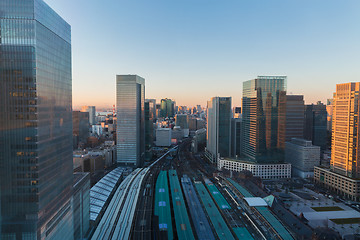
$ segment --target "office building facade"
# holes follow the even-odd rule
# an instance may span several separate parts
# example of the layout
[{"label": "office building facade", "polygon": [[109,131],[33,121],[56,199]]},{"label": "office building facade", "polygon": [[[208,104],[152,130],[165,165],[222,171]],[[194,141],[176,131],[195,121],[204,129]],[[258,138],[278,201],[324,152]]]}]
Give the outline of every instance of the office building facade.
[{"label": "office building facade", "polygon": [[248,162],[230,158],[222,158],[220,157],[217,162],[217,166],[218,170],[226,169],[232,171],[239,172],[246,171],[250,171],[254,177],[259,177],[263,179],[274,179],[291,178],[291,164],[286,163],[268,164],[261,164]]},{"label": "office building facade", "polygon": [[234,157],[240,157],[241,155],[241,143],[242,145],[241,136],[241,126],[242,118],[232,118],[231,121],[231,156]]},{"label": "office building facade", "polygon": [[117,112],[117,161],[119,164],[126,165],[140,166],[143,162],[145,157],[145,116],[144,112],[145,90],[145,80],[137,75],[117,75],[116,80],[117,88],[116,92],[117,96],[117,104],[116,108]]},{"label": "office building facade", "polygon": [[360,178],[360,143],[359,139],[360,135],[359,121],[360,115],[359,116],[360,98],[360,83],[358,82],[354,83],[337,84],[336,89],[336,93],[334,94],[333,117],[332,140],[331,168],[336,172],[351,178]]},{"label": "office building facade", "polygon": [[314,145],[319,146],[320,146],[322,150],[325,150],[327,146],[327,114],[326,105],[325,105],[320,102],[316,104],[306,105],[305,108],[305,117],[304,138],[308,140],[311,140]]},{"label": "office building facade", "polygon": [[292,138],[291,141],[286,142],[285,153],[285,162],[290,163],[292,167],[293,176],[297,176],[303,178],[309,178],[314,176],[314,167],[320,165],[320,147],[313,145],[311,141],[303,139],[296,138]]},{"label": "office building facade", "polygon": [[225,157],[229,157],[231,154],[231,116],[232,114],[231,109],[231,105],[232,97],[214,97],[208,102],[207,109],[207,143],[205,152],[206,156],[211,162],[216,163],[218,156]]},{"label": "office building facade", "polygon": [[181,128],[183,131],[183,137],[188,137],[189,135],[189,120],[188,122],[189,116],[186,114],[176,114],[175,117],[175,125],[181,127]]},{"label": "office building facade", "polygon": [[156,99],[144,99],[146,100],[144,101],[149,103],[149,118],[153,120],[154,121],[155,121],[157,117],[156,110]]},{"label": "office building facade", "polygon": [[92,125],[96,124],[97,123],[96,120],[96,107],[94,106],[83,106],[82,105],[81,112],[88,112],[89,114],[89,124]]},{"label": "office building facade", "polygon": [[347,198],[357,201],[360,200],[360,172],[359,135],[360,131],[359,127],[360,97],[360,82],[353,83],[336,84],[336,91],[334,94],[332,114],[332,139],[331,154],[330,169],[323,167],[315,167],[314,178],[315,182],[328,188]]},{"label": "office building facade", "polygon": [[153,102],[152,102],[147,99],[146,98],[144,107],[145,121],[145,160],[147,161],[151,160],[152,156],[152,148],[154,144],[154,119],[153,110],[151,107],[152,104],[153,106]]},{"label": "office building facade", "polygon": [[41,0],[2,0],[0,4],[1,53],[0,58],[0,164],[1,226],[0,239],[73,239],[73,224],[71,202],[73,179],[72,146],[72,79],[71,56],[71,28],[60,16]]},{"label": "office building facade", "polygon": [[175,113],[174,109],[175,105],[175,102],[170,99],[164,98],[166,99],[161,99],[160,108],[160,117],[165,118],[167,118],[174,117],[174,113]]},{"label": "office building facade", "polygon": [[87,112],[73,111],[72,117],[73,123],[73,145],[74,149],[78,148],[80,143],[85,144],[87,141],[88,136],[89,138],[89,126],[90,128],[89,121],[89,113]]},{"label": "office building facade", "polygon": [[286,118],[285,141],[291,141],[292,138],[297,138],[302,139],[304,135],[304,113],[305,107],[304,102],[303,95],[287,95],[286,98]]},{"label": "office building facade", "polygon": [[282,162],[284,157],[285,130],[286,122],[286,76],[259,76],[255,79],[243,82],[242,116],[242,132],[243,138],[242,153],[243,157],[249,161],[260,163],[271,163]]}]

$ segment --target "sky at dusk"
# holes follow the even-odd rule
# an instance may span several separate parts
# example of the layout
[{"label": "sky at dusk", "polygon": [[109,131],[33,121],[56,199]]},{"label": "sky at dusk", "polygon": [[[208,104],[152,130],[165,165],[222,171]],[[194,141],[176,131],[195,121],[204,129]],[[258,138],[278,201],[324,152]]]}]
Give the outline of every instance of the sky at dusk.
[{"label": "sky at dusk", "polygon": [[72,26],[73,88],[73,104],[75,109],[82,105],[94,105],[98,107],[109,107],[115,104],[115,84],[116,74],[136,74],[145,78],[146,98],[172,98],[180,105],[193,106],[199,104],[206,107],[206,101],[215,96],[233,96],[233,106],[240,105],[243,81],[255,78],[258,75],[288,75],[287,83],[288,93],[305,95],[305,102],[310,103],[331,98],[337,83],[360,81],[360,0],[303,0],[299,1],[279,0],[109,0],[44,0]]}]

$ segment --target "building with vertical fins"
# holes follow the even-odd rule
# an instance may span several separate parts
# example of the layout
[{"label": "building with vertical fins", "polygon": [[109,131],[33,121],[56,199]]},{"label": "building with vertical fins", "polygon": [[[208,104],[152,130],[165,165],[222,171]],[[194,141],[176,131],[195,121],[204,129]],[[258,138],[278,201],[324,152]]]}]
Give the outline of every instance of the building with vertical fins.
[{"label": "building with vertical fins", "polygon": [[356,201],[360,199],[360,143],[359,139],[360,133],[359,123],[360,117],[360,82],[352,83],[337,84],[336,89],[336,93],[334,93],[333,106],[333,110],[331,158],[330,169],[326,169],[321,167],[315,167],[314,172],[314,177],[315,181],[337,192],[337,193]]},{"label": "building with vertical fins", "polygon": [[0,27],[1,31],[0,44],[0,191],[1,200],[0,239],[74,239],[71,199],[73,188],[72,131],[72,78],[71,55],[71,26],[66,22],[42,0],[1,0],[0,5]]},{"label": "building with vertical fins", "polygon": [[116,100],[117,104],[116,108],[117,112],[117,160],[118,164],[125,165],[140,166],[144,162],[145,154],[145,116],[144,112],[145,90],[145,79],[135,75],[117,75],[116,78]]},{"label": "building with vertical fins", "polygon": [[358,178],[360,177],[360,159],[359,148],[360,144],[359,137],[360,130],[359,126],[360,90],[360,82],[355,83],[338,84],[334,96],[333,123],[332,144],[332,149],[331,166],[334,171],[349,177]]},{"label": "building with vertical fins", "polygon": [[260,163],[273,163],[282,162],[284,158],[286,115],[286,76],[259,76],[255,79],[243,82],[242,116],[242,133],[243,137],[242,152],[243,157],[248,161]]},{"label": "building with vertical fins", "polygon": [[231,117],[232,113],[231,106],[232,97],[213,97],[207,104],[207,141],[205,155],[211,162],[216,163],[219,155],[222,157],[229,157],[231,154]]}]

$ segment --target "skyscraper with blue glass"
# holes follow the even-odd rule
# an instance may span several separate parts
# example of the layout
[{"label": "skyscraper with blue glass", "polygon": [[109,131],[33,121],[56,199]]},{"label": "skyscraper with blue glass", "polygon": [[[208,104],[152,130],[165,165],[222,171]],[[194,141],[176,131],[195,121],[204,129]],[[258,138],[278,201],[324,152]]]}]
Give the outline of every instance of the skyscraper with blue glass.
[{"label": "skyscraper with blue glass", "polygon": [[73,239],[72,224],[71,198],[73,178],[72,169],[72,84],[71,61],[71,30],[69,25],[42,0],[0,0],[0,26],[1,32],[0,59],[0,197],[1,210],[0,224],[1,228],[0,239]]},{"label": "skyscraper with blue glass", "polygon": [[259,76],[255,79],[243,82],[242,116],[242,132],[243,136],[242,153],[248,160],[259,163],[274,163],[283,161],[284,155],[284,146],[286,134],[286,76]]}]

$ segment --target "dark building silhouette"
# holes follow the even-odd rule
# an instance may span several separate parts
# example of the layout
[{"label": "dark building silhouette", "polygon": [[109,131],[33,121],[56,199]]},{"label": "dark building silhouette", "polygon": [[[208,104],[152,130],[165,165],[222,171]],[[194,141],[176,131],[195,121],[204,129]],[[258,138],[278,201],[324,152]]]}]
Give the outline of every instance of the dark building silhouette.
[{"label": "dark building silhouette", "polygon": [[303,95],[287,95],[286,98],[286,134],[285,141],[291,141],[292,138],[303,138],[304,136],[304,115],[305,107],[304,102]]},{"label": "dark building silhouette", "polygon": [[89,126],[90,128],[89,121],[89,113],[87,112],[73,111],[72,119],[73,121],[73,145],[74,149],[78,148],[80,142],[81,143],[86,143],[89,136]]},{"label": "dark building silhouette", "polygon": [[304,138],[307,140],[311,140],[313,144],[313,145],[320,146],[322,150],[323,149],[326,149],[327,141],[327,116],[326,105],[325,105],[320,102],[319,102],[315,105],[313,104],[305,106],[305,119],[304,134]]}]

